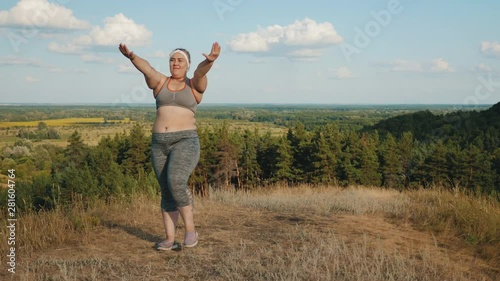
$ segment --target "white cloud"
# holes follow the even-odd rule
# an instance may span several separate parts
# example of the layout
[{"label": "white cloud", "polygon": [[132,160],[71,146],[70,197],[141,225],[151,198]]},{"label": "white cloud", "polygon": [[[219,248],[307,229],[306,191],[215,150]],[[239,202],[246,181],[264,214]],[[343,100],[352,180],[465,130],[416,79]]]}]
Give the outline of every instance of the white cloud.
[{"label": "white cloud", "polygon": [[83,74],[88,73],[90,72],[86,69],[75,69],[72,71],[79,74]]},{"label": "white cloud", "polygon": [[289,56],[296,57],[319,57],[322,55],[322,51],[319,49],[312,49],[304,48],[306,49],[301,49],[295,50],[289,53]]},{"label": "white cloud", "polygon": [[[355,78],[351,70],[346,67],[339,67],[341,68],[334,69],[330,68],[325,71],[325,75],[327,78],[334,79],[339,79],[341,80]],[[322,73],[318,73],[319,76],[323,76],[323,74]]]},{"label": "white cloud", "polygon": [[130,64],[120,64],[118,68],[118,72],[121,73],[137,73],[137,69]]},{"label": "white cloud", "polygon": [[62,68],[52,65],[53,66],[48,66],[47,69],[49,72],[54,73],[60,73],[64,71]]},{"label": "white cloud", "polygon": [[152,57],[159,58],[169,58],[169,53],[166,52],[161,50],[157,50],[153,55]]},{"label": "white cloud", "polygon": [[321,52],[318,48],[342,43],[343,39],[334,28],[330,22],[318,23],[311,19],[306,18],[302,20],[297,20],[293,23],[286,26],[274,25],[262,28],[258,28],[258,30],[253,32],[239,34],[233,37],[229,42],[229,48],[236,52],[247,52],[256,53],[269,52],[276,48],[292,49],[287,54],[293,57],[304,57],[308,58],[321,56]]},{"label": "white cloud", "polygon": [[249,59],[249,63],[256,64],[264,64],[269,62],[269,60],[268,59],[260,58],[254,58],[250,60]]},{"label": "white cloud", "polygon": [[112,17],[109,17],[104,20],[104,27],[94,26],[89,34],[80,36],[69,43],[61,44],[55,42],[49,43],[49,50],[56,53],[71,54],[84,54],[93,47],[114,47],[118,48],[119,43],[125,43],[130,46],[143,46],[149,44],[153,33],[147,29],[144,25],[137,24],[132,20],[120,13]]},{"label": "white cloud", "polygon": [[445,60],[441,58],[437,59],[436,59],[431,62],[430,61],[430,66],[427,68],[432,72],[454,72],[455,70],[455,69],[451,67],[449,63]]},{"label": "white cloud", "polygon": [[402,60],[397,60],[389,64],[391,67],[390,71],[399,72],[419,72],[423,71],[423,69],[421,63],[417,62]]},{"label": "white cloud", "polygon": [[47,0],[21,0],[13,7],[7,11],[4,10],[0,11],[0,26],[23,26],[58,29],[69,30],[79,30],[88,28],[89,26],[88,22],[75,18],[72,11],[56,3],[50,2]]},{"label": "white cloud", "polygon": [[[14,66],[14,65],[31,67],[42,68],[46,69],[49,72],[54,73],[59,72],[63,72],[64,70],[57,66],[56,65],[46,64],[36,59],[19,57],[13,56],[10,56],[6,57],[0,58],[0,66],[4,65],[9,66]],[[33,82],[35,81],[31,81],[29,82]]]},{"label": "white cloud", "polygon": [[111,64],[109,63],[114,63],[114,60],[111,58],[105,57],[105,56],[88,53],[81,55],[81,57],[82,61],[90,63],[106,63]]},{"label": "white cloud", "polygon": [[420,63],[416,62],[409,61],[403,60],[394,60],[396,61],[379,63],[378,63],[374,65],[380,68],[380,69],[384,71],[401,72],[420,72],[422,71],[422,67]]},{"label": "white cloud", "polygon": [[78,54],[82,53],[83,49],[83,46],[76,45],[72,43],[69,43],[65,45],[61,45],[61,44],[55,42],[51,42],[48,46],[48,50],[55,53],[68,54]]},{"label": "white cloud", "polygon": [[319,58],[317,57],[291,57],[289,58],[291,61],[298,62],[315,62],[319,61]]},{"label": "white cloud", "polygon": [[320,45],[326,45],[339,44],[343,42],[343,38],[338,35],[332,24],[327,22],[321,23],[316,23],[315,21],[308,18],[301,21],[297,20],[292,24],[285,27],[284,30],[285,39],[285,44],[290,45],[309,46]]},{"label": "white cloud", "polygon": [[20,65],[25,66],[40,67],[43,65],[42,64],[39,60],[27,58],[12,56],[8,56],[6,57],[0,58],[0,65]]},{"label": "white cloud", "polygon": [[[269,51],[270,48],[268,43],[272,42],[272,38],[266,38],[266,34],[259,34],[256,32],[251,32],[253,33],[240,34],[235,37],[229,42],[229,46],[233,51],[242,52],[262,52]],[[260,32],[263,33],[265,32]]]},{"label": "white cloud", "polygon": [[483,41],[482,43],[481,41],[481,52],[486,55],[492,55],[490,56],[500,57],[500,43],[496,42]]},{"label": "white cloud", "polygon": [[120,13],[112,17],[109,17],[104,20],[104,27],[95,26],[90,33],[90,34],[82,36],[76,39],[75,43],[83,45],[112,46],[118,46],[119,43],[125,43],[129,45],[142,46],[149,44],[153,33],[147,29],[144,25],[137,24],[132,20]]},{"label": "white cloud", "polygon": [[472,70],[476,72],[485,73],[489,73],[494,72],[494,70],[491,66],[481,63],[473,68]]},{"label": "white cloud", "polygon": [[390,62],[375,63],[374,66],[378,67],[381,71],[390,72],[432,72],[437,73],[450,72],[454,72],[455,70],[449,63],[449,62],[441,58],[423,62],[402,60],[397,60]]},{"label": "white cloud", "polygon": [[35,83],[41,81],[37,78],[35,78],[31,76],[26,76],[25,79],[26,82],[31,83]]}]

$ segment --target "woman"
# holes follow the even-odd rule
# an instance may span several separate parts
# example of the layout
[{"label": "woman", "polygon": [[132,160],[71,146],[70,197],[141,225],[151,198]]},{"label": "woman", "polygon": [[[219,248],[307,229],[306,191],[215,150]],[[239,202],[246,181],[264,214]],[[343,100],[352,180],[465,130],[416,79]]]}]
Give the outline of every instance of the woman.
[{"label": "woman", "polygon": [[157,250],[170,250],[176,247],[175,236],[175,230],[179,214],[182,216],[185,226],[184,247],[195,247],[198,243],[198,234],[195,228],[193,213],[193,197],[187,185],[188,179],[199,161],[200,151],[199,141],[196,129],[195,114],[197,105],[201,102],[204,93],[207,87],[207,74],[220,54],[220,46],[216,41],[212,46],[210,54],[203,54],[205,60],[200,63],[194,73],[193,78],[187,78],[187,73],[191,62],[189,52],[181,48],[175,49],[170,55],[170,73],[169,77],[155,70],[147,61],[130,51],[125,44],[120,44],[119,49],[144,76],[148,86],[153,92],[156,102],[156,117],[153,126],[151,157],[153,167],[161,188],[161,200],[162,218],[165,230],[166,239],[156,244]]}]

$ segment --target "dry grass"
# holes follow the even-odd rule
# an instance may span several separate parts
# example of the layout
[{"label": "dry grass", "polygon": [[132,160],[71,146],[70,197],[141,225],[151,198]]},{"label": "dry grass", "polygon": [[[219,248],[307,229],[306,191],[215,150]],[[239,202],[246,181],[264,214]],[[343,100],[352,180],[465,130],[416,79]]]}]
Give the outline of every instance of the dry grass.
[{"label": "dry grass", "polygon": [[213,199],[224,203],[231,203],[254,208],[263,209],[280,212],[286,211],[287,212],[298,210],[319,215],[344,214],[386,214],[393,213],[398,214],[403,213],[408,204],[409,199],[408,196],[395,190],[377,188],[355,187],[350,187],[346,189],[330,187],[315,187],[303,186],[296,188],[290,188],[279,186],[271,188],[264,188],[249,192],[229,190],[210,192]]},{"label": "dry grass", "polygon": [[[333,187],[315,188],[305,186],[298,188],[273,188],[244,192],[225,190],[212,191],[209,198],[196,198],[196,225],[201,235],[199,247],[175,252],[157,252],[150,247],[162,238],[162,229],[159,212],[158,199],[139,196],[128,202],[124,201],[106,205],[98,204],[87,211],[78,206],[67,215],[60,212],[23,215],[19,220],[20,261],[14,280],[297,280],[494,280],[494,275],[500,273],[493,263],[484,261],[463,249],[476,246],[459,242],[461,228],[482,229],[480,233],[496,234],[498,222],[487,217],[499,215],[498,203],[489,202],[486,208],[484,198],[425,190],[404,192],[374,188],[353,187],[345,189]],[[435,235],[428,231],[416,230],[413,226],[431,225],[430,221],[449,221],[450,208],[459,217],[467,217],[463,224],[447,224],[448,232],[431,229]],[[178,240],[183,241],[182,222],[178,227]],[[4,272],[0,274],[2,281],[12,277]],[[3,254],[6,249],[4,242],[0,246]],[[464,203],[467,208],[458,207]]]},{"label": "dry grass", "polygon": [[[84,237],[99,224],[99,218],[94,215],[92,209],[84,209],[82,204],[75,204],[71,209],[66,211],[59,209],[47,212],[42,212],[38,213],[32,212],[21,215],[18,219],[18,223],[16,229],[16,240],[17,250],[26,255],[42,250],[53,247],[58,247],[74,243],[79,243],[83,242],[82,237]],[[0,248],[3,252],[7,251],[7,243],[2,243]],[[2,235],[7,236],[3,227],[2,229]],[[4,219],[1,224],[6,224]]]},{"label": "dry grass", "polygon": [[408,192],[408,196],[411,198],[407,216],[420,228],[447,236],[452,236],[457,237],[466,243],[474,247],[478,255],[483,259],[490,260],[500,268],[500,204],[496,199],[487,197],[480,195],[468,195],[463,191],[450,192],[445,190],[437,189],[433,190]]}]

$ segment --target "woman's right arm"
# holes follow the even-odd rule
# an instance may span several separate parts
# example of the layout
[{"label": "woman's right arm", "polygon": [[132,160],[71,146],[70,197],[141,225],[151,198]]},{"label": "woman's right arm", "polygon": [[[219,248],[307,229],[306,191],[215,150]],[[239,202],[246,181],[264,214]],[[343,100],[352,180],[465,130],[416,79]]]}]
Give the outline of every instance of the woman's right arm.
[{"label": "woman's right arm", "polygon": [[124,44],[120,44],[119,49],[124,56],[130,59],[133,64],[144,76],[147,84],[150,89],[156,90],[160,85],[160,83],[163,84],[162,81],[164,82],[167,77],[154,69],[149,63],[149,62],[142,58],[138,56],[128,49],[128,47]]}]

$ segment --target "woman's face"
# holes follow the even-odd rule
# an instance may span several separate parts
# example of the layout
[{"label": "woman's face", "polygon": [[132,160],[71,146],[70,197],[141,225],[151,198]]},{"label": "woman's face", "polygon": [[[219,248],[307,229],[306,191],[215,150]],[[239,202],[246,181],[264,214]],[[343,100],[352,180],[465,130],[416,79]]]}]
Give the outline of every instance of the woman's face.
[{"label": "woman's face", "polygon": [[172,55],[170,59],[170,71],[173,77],[185,77],[187,73],[188,69],[188,63],[184,55],[178,52]]}]

